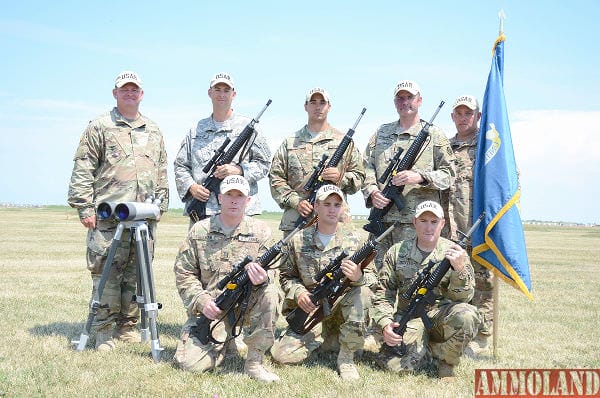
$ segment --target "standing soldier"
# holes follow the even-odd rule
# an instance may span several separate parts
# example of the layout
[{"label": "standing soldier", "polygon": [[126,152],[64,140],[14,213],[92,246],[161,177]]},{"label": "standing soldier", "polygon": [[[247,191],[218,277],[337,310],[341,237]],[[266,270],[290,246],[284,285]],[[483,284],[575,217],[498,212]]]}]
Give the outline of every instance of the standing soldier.
[{"label": "standing soldier", "polygon": [[[218,73],[211,79],[208,91],[208,95],[212,102],[213,113],[208,117],[199,121],[196,126],[187,133],[182,142],[174,163],[175,179],[177,190],[181,199],[185,202],[184,215],[189,215],[189,209],[190,203],[193,198],[206,203],[206,217],[219,213],[219,204],[217,200],[217,192],[212,193],[206,188],[202,184],[208,175],[202,170],[228,137],[233,142],[250,122],[250,118],[235,113],[232,107],[232,103],[237,93],[234,86],[233,78],[228,73]],[[255,126],[256,134],[247,147],[242,148],[232,163],[222,165],[217,167],[214,176],[220,180],[230,175],[242,175],[250,184],[250,201],[246,209],[248,215],[261,214],[261,205],[258,199],[258,191],[257,182],[267,175],[270,165],[271,153],[267,143],[257,126]],[[199,220],[190,219],[190,227],[194,222]]]},{"label": "standing soldier", "polygon": [[[299,306],[307,315],[317,309],[310,296],[310,291],[318,282],[313,278],[329,265],[329,261],[339,255],[345,250],[352,253],[359,249],[362,240],[359,234],[349,226],[338,221],[344,204],[343,193],[338,187],[330,184],[321,187],[317,192],[315,207],[317,222],[293,237],[289,244],[289,252],[282,263],[281,276],[281,286],[285,294],[283,309],[284,315]],[[333,346],[339,345],[337,363],[340,377],[345,380],[359,379],[359,375],[354,363],[354,352],[363,348],[366,311],[370,301],[371,292],[369,288],[377,283],[374,267],[370,263],[364,270],[347,258],[342,260],[341,268],[345,277],[349,279],[351,288],[336,303],[331,315],[304,335],[297,334],[288,328],[270,349],[274,360],[284,364],[294,364],[303,362],[311,353],[322,345],[325,339]]]},{"label": "standing soldier", "polygon": [[[132,201],[143,202],[147,199],[161,199],[160,214],[168,210],[167,157],[161,132],[154,122],[139,113],[139,106],[144,94],[141,80],[135,72],[125,71],[117,76],[112,93],[118,104],[111,111],[90,122],[82,136],[74,158],[74,165],[69,187],[68,204],[78,210],[81,223],[88,229],[87,242],[87,266],[91,273],[93,284],[93,297],[98,288],[108,250],[116,231],[117,223],[114,219],[100,220],[96,217],[96,206],[102,202],[121,202]],[[125,342],[141,341],[135,329],[139,316],[138,304],[131,300],[136,293],[137,272],[133,240],[129,239],[129,229],[123,232],[122,242],[116,252],[110,273],[101,298],[107,308],[101,308],[95,317],[93,327],[97,329],[95,349],[106,352],[116,347],[112,337]],[[155,237],[157,220],[147,220],[151,238]],[[116,327],[113,333],[113,326],[116,322]]]},{"label": "standing soldier", "polygon": [[[452,238],[457,240],[456,229],[464,233],[469,230],[472,225],[473,215],[473,169],[477,152],[478,134],[479,129],[478,125],[481,115],[477,99],[470,95],[463,95],[456,98],[451,115],[457,131],[456,135],[449,140],[456,158],[456,179],[451,188],[450,201],[450,216],[455,225]],[[471,303],[478,308],[483,318],[478,334],[474,340],[470,342],[466,352],[471,355],[477,355],[487,350],[489,346],[489,338],[492,332],[493,318],[493,273],[472,258],[472,248],[469,243],[467,250],[474,268],[475,278],[475,292]]]},{"label": "standing soldier", "polygon": [[[269,175],[272,197],[284,211],[279,228],[286,235],[294,229],[294,224],[299,216],[309,217],[313,210],[313,206],[306,200],[310,193],[303,189],[316,166],[325,154],[331,157],[345,135],[330,125],[327,120],[328,114],[331,108],[330,98],[327,92],[321,88],[313,88],[307,93],[304,108],[308,115],[308,123],[304,127],[287,138],[280,146],[274,156]],[[337,167],[326,167],[321,175],[322,179],[339,186],[344,195],[353,194],[359,190],[363,182],[365,175],[360,152],[351,142]]]},{"label": "standing soldier", "polygon": [[[190,334],[191,327],[196,325],[198,317],[202,315],[212,320],[221,320],[224,314],[214,301],[221,292],[217,286],[220,280],[248,255],[255,259],[266,250],[272,233],[266,223],[245,215],[247,206],[251,199],[249,195],[250,188],[248,182],[241,176],[231,175],[222,180],[218,197],[222,212],[194,224],[180,247],[174,266],[177,288],[187,311],[188,318],[183,327],[174,360],[184,370],[200,373],[213,369],[221,364],[225,356],[226,344],[208,343],[203,345],[199,339]],[[259,263],[251,262],[245,266],[252,288],[246,313],[242,322],[249,328],[243,338],[248,348],[244,369],[246,374],[259,381],[268,382],[278,381],[280,377],[263,367],[263,355],[273,345],[275,323],[279,314],[278,288],[274,281],[274,270],[266,271]],[[223,322],[218,322],[211,332],[217,341],[224,342],[231,338],[232,326],[226,316]]]},{"label": "standing soldier", "polygon": [[[415,237],[412,221],[417,203],[426,200],[442,201],[442,191],[450,188],[453,171],[454,156],[444,133],[438,126],[429,126],[430,140],[425,146],[417,161],[411,169],[401,171],[393,177],[393,185],[404,186],[403,194],[405,206],[401,212],[393,204],[382,220],[385,229],[398,220],[399,224],[389,236],[380,243],[380,250],[375,260],[376,269],[381,269],[384,254],[393,243]],[[407,150],[414,141],[426,122],[419,117],[419,109],[422,104],[421,90],[415,81],[405,80],[397,84],[394,91],[394,103],[400,120],[381,125],[369,141],[364,155],[366,176],[363,189],[367,207],[384,208],[391,202],[381,192],[385,185],[377,181],[384,172],[399,149]]]}]

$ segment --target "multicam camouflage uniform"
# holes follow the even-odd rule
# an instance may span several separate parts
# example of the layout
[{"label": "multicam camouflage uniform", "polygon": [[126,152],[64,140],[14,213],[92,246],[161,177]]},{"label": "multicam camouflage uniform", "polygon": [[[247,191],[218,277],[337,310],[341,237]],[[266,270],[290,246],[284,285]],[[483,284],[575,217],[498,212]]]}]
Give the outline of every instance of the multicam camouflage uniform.
[{"label": "multicam camouflage uniform", "polygon": [[[113,110],[90,122],[83,134],[74,157],[74,165],[69,188],[68,203],[77,210],[81,219],[95,215],[97,205],[102,202],[144,201],[148,198],[159,198],[163,201],[160,206],[161,211],[166,211],[168,207],[167,159],[162,134],[156,124],[142,115],[133,121],[127,120],[115,106]],[[99,330],[108,327],[116,321],[119,326],[131,326],[136,324],[139,312],[137,304],[131,301],[136,291],[136,272],[134,246],[130,240],[127,228],[123,233],[101,301],[109,305],[107,309],[99,309],[93,325]],[[112,242],[117,224],[114,220],[97,220],[96,229],[88,230],[87,241],[87,266],[92,275],[94,295],[103,271],[108,250]],[[148,224],[151,237],[154,237],[156,222],[149,219]]]},{"label": "multicam camouflage uniform", "polygon": [[[174,162],[175,180],[179,196],[185,202],[184,215],[188,215],[188,209],[192,195],[188,192],[193,183],[201,184],[209,176],[202,171],[228,136],[233,142],[250,122],[250,118],[234,113],[219,128],[215,123],[212,116],[199,121],[196,127],[191,129],[186,135],[182,142],[178,153]],[[251,199],[246,208],[246,215],[261,214],[261,205],[257,195],[258,191],[257,181],[266,176],[270,166],[271,153],[268,144],[259,129],[255,126],[256,136],[249,150],[242,148],[232,162],[240,166],[243,171],[243,175],[250,185],[250,193]],[[217,192],[211,194],[206,207],[207,216],[220,213],[220,207],[217,198]],[[240,159],[241,154],[248,152],[244,158]]]},{"label": "multicam camouflage uniform", "polygon": [[[451,188],[450,203],[450,218],[454,223],[452,239],[461,238],[456,235],[456,229],[464,233],[472,226],[473,216],[472,212],[473,206],[473,169],[477,151],[478,133],[468,142],[459,142],[456,136],[449,139],[456,158],[456,179]],[[485,336],[490,336],[492,331],[493,315],[493,276],[492,272],[471,258],[472,248],[469,244],[467,250],[474,268],[475,280],[475,292],[471,303],[478,308],[484,319],[480,327],[480,333]]]},{"label": "multicam camouflage uniform", "polygon": [[[288,329],[274,344],[271,351],[274,360],[280,363],[300,363],[322,344],[325,338],[338,335],[339,344],[352,352],[363,348],[365,320],[367,307],[370,303],[370,287],[378,283],[372,262],[363,271],[363,276],[359,281],[351,283],[352,288],[340,298],[333,308],[332,315],[317,325],[308,333],[303,336],[299,335]],[[325,247],[318,236],[316,225],[307,228],[293,237],[289,244],[289,253],[282,262],[280,280],[285,296],[282,313],[286,314],[297,307],[297,301],[301,294],[314,288],[316,284],[315,276],[328,265],[330,260],[339,255],[343,250],[347,250],[351,255],[360,248],[362,239],[358,232],[345,225],[339,223],[337,233]]]},{"label": "multicam camouflage uniform", "polygon": [[[246,216],[236,229],[228,233],[220,221],[220,215],[214,215],[194,224],[185,240],[180,247],[174,266],[177,288],[187,312],[188,318],[182,329],[181,336],[174,359],[181,368],[189,371],[201,373],[219,366],[224,359],[225,351],[224,344],[209,343],[202,345],[198,339],[189,335],[190,327],[196,324],[198,316],[202,314],[206,303],[216,298],[222,291],[217,290],[217,283],[230,272],[233,267],[249,255],[256,259],[267,250],[272,233],[266,223]],[[269,282],[253,287],[244,321],[245,326],[244,341],[250,349],[254,349],[263,353],[270,348],[274,340],[274,328],[279,312],[278,292],[274,280],[273,270],[268,270]],[[218,324],[212,335],[219,341],[225,341],[231,334],[231,325],[227,321]]]},{"label": "multicam camouflage uniform", "polygon": [[[272,197],[284,211],[279,229],[286,233],[294,229],[294,223],[299,216],[296,208],[302,199],[307,199],[310,193],[303,189],[314,169],[325,153],[331,157],[345,135],[339,131],[331,127],[313,138],[305,125],[301,130],[296,132],[282,143],[274,156],[269,175]],[[342,177],[339,187],[347,195],[356,193],[362,185],[365,175],[360,152],[351,142],[338,165]]]},{"label": "multicam camouflage uniform", "polygon": [[[466,346],[476,335],[480,321],[480,317],[476,308],[467,302],[473,297],[474,282],[473,269],[467,258],[463,271],[459,272],[450,269],[435,290],[438,299],[435,305],[431,307],[427,313],[433,324],[432,330],[427,331],[420,318],[412,319],[407,326],[407,331],[403,337],[408,349],[406,356],[398,357],[390,354],[384,355],[383,361],[388,369],[398,372],[415,371],[426,365],[430,355],[451,365],[458,364]],[[444,253],[453,243],[449,240],[440,237],[435,249],[426,256],[418,249],[415,238],[394,244],[385,255],[383,268],[379,272],[379,283],[373,300],[374,308],[372,312],[373,318],[382,329],[394,320],[398,322],[409,303],[400,297],[411,285],[416,278],[418,272],[432,260],[438,263],[444,259]]]},{"label": "multicam camouflage uniform", "polygon": [[[454,157],[447,138],[442,130],[436,126],[429,127],[431,141],[427,144],[411,170],[418,172],[425,179],[424,183],[405,186],[403,192],[405,207],[400,212],[394,204],[382,219],[386,230],[394,221],[399,221],[400,225],[379,244],[380,249],[375,260],[376,269],[381,269],[384,254],[391,245],[402,240],[413,238],[415,234],[412,223],[417,205],[423,201],[430,200],[443,204],[442,191],[449,189],[454,172],[453,167]],[[365,152],[365,171],[366,175],[362,190],[365,197],[367,207],[372,207],[370,194],[377,189],[382,190],[386,186],[377,181],[387,168],[399,148],[408,149],[422,128],[425,122],[421,121],[407,130],[402,130],[397,121],[381,125],[375,134],[371,137]],[[442,235],[448,233],[442,230]]]}]

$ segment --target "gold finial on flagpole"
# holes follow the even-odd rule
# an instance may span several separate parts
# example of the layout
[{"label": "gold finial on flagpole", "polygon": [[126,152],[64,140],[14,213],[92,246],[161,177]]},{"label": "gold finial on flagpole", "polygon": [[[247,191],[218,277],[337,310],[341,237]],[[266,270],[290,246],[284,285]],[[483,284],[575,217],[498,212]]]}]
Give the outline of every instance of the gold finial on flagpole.
[{"label": "gold finial on flagpole", "polygon": [[498,16],[500,20],[499,30],[499,34],[500,36],[503,35],[503,29],[504,21],[506,18],[506,16],[503,9],[501,9],[498,14]]}]

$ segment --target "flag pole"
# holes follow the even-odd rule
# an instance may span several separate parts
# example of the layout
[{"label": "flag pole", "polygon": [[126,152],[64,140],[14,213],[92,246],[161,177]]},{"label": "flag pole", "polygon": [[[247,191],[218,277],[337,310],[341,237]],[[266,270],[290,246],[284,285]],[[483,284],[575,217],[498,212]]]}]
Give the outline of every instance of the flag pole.
[{"label": "flag pole", "polygon": [[499,302],[498,304],[499,296],[499,279],[495,272],[494,274],[493,279],[493,306],[492,333],[492,337],[493,355],[494,359],[498,359],[497,351],[498,333],[499,309]]},{"label": "flag pole", "polygon": [[[496,360],[498,357],[497,351],[498,335],[499,308],[499,279],[496,273],[494,271],[493,282],[493,299],[492,340],[493,356]],[[499,36],[503,36],[504,20],[506,16],[503,9],[501,9],[498,14],[499,20]]]}]

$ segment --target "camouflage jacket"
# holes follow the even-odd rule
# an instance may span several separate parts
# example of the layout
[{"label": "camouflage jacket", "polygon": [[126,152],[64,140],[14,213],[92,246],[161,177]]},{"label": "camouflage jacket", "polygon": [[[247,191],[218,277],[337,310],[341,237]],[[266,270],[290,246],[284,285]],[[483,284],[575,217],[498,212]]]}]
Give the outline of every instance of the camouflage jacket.
[{"label": "camouflage jacket", "polygon": [[[441,129],[435,126],[430,126],[430,139],[411,170],[420,173],[425,180],[423,184],[405,185],[403,192],[405,206],[401,212],[393,205],[383,218],[382,222],[390,222],[399,221],[403,223],[411,223],[415,212],[416,205],[425,200],[433,200],[439,203],[443,202],[441,192],[450,188],[451,182],[454,175],[454,157],[447,138]],[[368,144],[364,155],[366,176],[363,186],[363,192],[367,207],[372,207],[370,195],[376,189],[383,190],[385,185],[377,181],[384,172],[400,147],[406,151],[414,141],[425,122],[418,123],[407,130],[402,131],[397,121],[387,124],[383,124],[371,138]]]},{"label": "camouflage jacket", "polygon": [[83,134],[74,157],[74,164],[68,194],[68,205],[77,209],[81,219],[94,215],[96,207],[102,201],[133,201],[142,202],[149,198],[161,198],[160,210],[165,212],[168,208],[169,190],[167,175],[167,158],[162,133],[154,122],[142,115],[132,122],[125,119],[115,107],[109,112],[90,122]]},{"label": "camouflage jacket", "polygon": [[[329,265],[330,260],[338,256],[342,251],[347,250],[350,258],[365,243],[359,232],[339,222],[338,227],[335,235],[325,247],[318,236],[316,224],[306,228],[294,236],[288,244],[288,254],[282,260],[280,278],[280,284],[285,296],[286,306],[295,308],[299,296],[304,292],[309,291],[316,286],[315,276]],[[363,271],[363,277],[352,285],[357,286],[361,285],[374,286],[377,282],[373,261]]]},{"label": "camouflage jacket", "polygon": [[[284,212],[279,228],[284,231],[290,231],[299,215],[296,208],[301,200],[308,198],[310,192],[303,189],[314,170],[324,154],[332,156],[339,145],[344,136],[341,132],[334,128],[330,127],[313,139],[305,125],[301,130],[286,138],[274,155],[269,175],[272,197]],[[351,141],[337,167],[343,175],[340,184],[341,189],[346,195],[356,193],[362,185],[365,176],[361,154]]]},{"label": "camouflage jacket", "polygon": [[[234,266],[240,262],[248,255],[256,259],[266,250],[271,238],[271,231],[267,224],[260,220],[246,216],[234,231],[228,234],[224,230],[219,215],[213,215],[194,224],[180,247],[175,261],[174,268],[176,286],[189,317],[195,317],[201,314],[205,304],[209,301],[214,299],[222,292],[217,289],[217,283],[230,272]],[[274,270],[268,270],[270,281],[275,281]]]},{"label": "camouflage jacket", "polygon": [[[434,270],[444,258],[444,252],[453,244],[450,240],[440,237],[434,251],[425,257],[418,248],[416,244],[416,238],[402,241],[393,245],[385,254],[382,268],[379,272],[379,284],[376,289],[373,301],[373,317],[376,323],[383,328],[394,319],[400,319],[409,302],[400,297],[411,285],[416,278],[419,271],[428,265],[429,259],[438,263],[433,269]],[[474,295],[474,277],[473,268],[467,255],[465,257],[465,267],[461,272],[457,272],[450,268],[434,291],[438,299],[438,305],[451,302],[469,302]]]},{"label": "camouflage jacket", "polygon": [[[472,225],[473,193],[473,170],[477,151],[478,133],[471,140],[464,142],[458,142],[456,135],[449,140],[456,159],[456,164],[455,169],[456,173],[456,177],[450,191],[450,219],[454,224],[453,231],[457,229],[465,234]],[[454,231],[452,239],[458,238]]]},{"label": "camouflage jacket", "polygon": [[[184,215],[188,214],[187,209],[192,198],[188,191],[193,183],[202,184],[208,176],[202,170],[213,156],[215,152],[223,143],[228,136],[233,142],[250,122],[250,118],[233,113],[220,129],[217,128],[211,116],[199,121],[196,127],[189,130],[182,142],[174,163],[175,179],[177,190],[180,197],[185,204]],[[258,181],[266,176],[270,166],[271,152],[265,138],[255,124],[256,137],[248,151],[243,147],[231,163],[238,165],[242,168],[244,177],[249,181],[251,200],[246,209],[246,215],[260,214],[262,210],[258,197]],[[206,207],[207,216],[221,212],[217,199],[217,193],[212,193]],[[244,159],[239,159],[243,151],[247,153]]]}]

